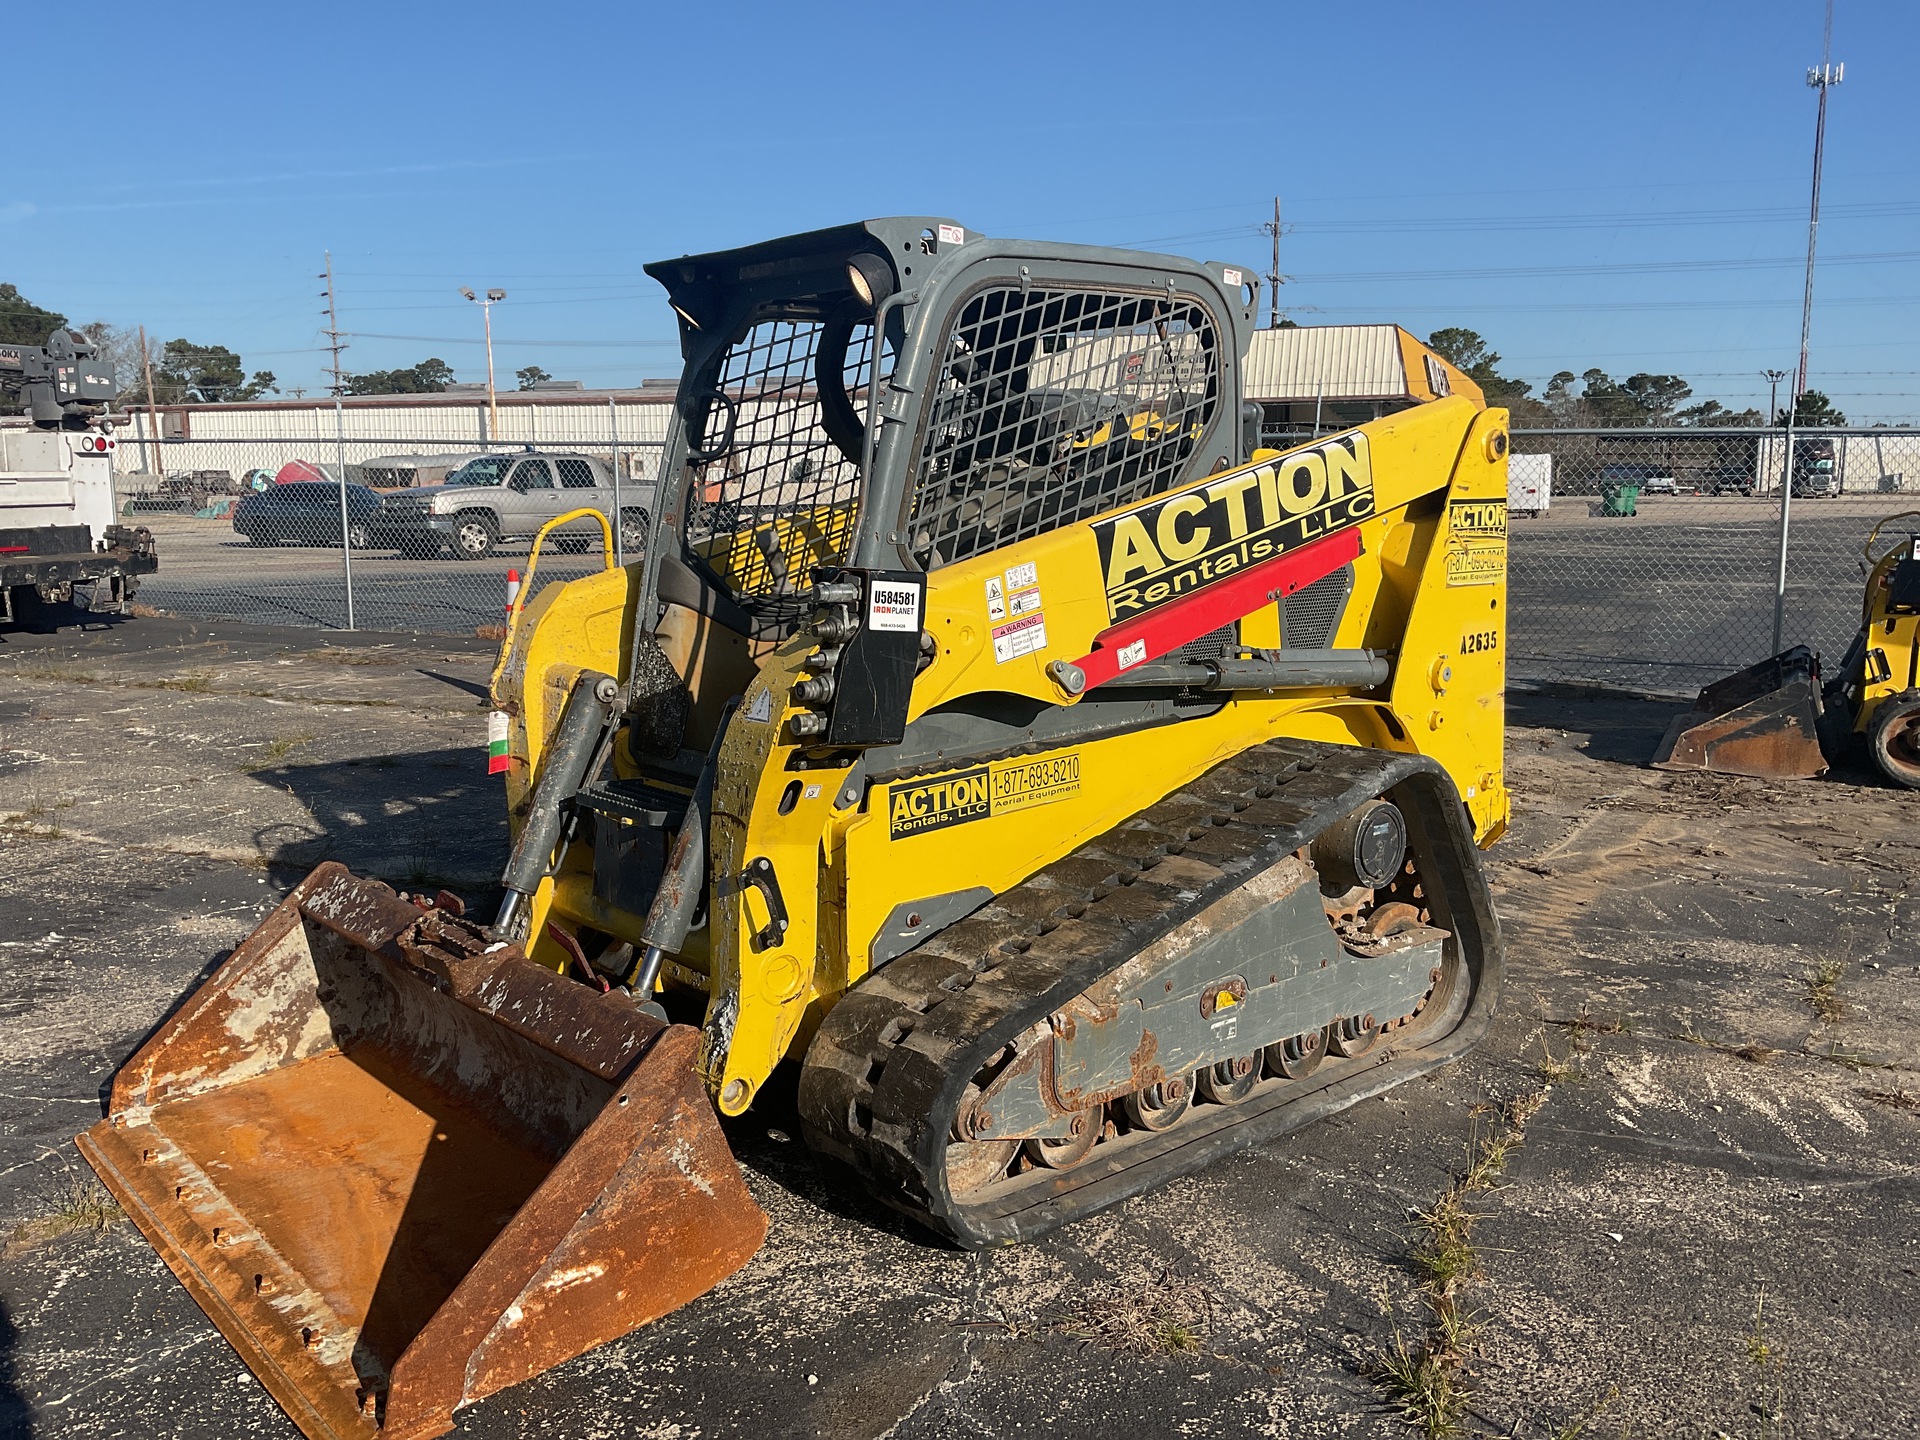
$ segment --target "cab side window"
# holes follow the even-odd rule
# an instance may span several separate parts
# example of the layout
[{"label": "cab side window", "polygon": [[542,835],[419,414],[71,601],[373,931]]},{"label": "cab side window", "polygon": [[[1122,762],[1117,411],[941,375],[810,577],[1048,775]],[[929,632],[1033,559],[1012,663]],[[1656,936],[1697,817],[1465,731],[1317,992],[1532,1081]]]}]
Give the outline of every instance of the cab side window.
[{"label": "cab side window", "polygon": [[559,458],[556,463],[561,486],[567,489],[593,489],[598,487],[598,481],[593,466],[586,460],[579,458]]},{"label": "cab side window", "polygon": [[524,459],[515,470],[510,487],[520,492],[551,490],[553,486],[553,478],[551,469],[546,459]]}]

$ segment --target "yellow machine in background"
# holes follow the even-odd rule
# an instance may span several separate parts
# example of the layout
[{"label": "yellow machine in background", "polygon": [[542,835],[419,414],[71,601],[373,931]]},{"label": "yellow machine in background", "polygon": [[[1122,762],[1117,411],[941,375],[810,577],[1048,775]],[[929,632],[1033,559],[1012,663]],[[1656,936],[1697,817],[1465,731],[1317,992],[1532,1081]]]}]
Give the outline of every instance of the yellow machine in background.
[{"label": "yellow machine in background", "polygon": [[648,553],[522,601],[492,686],[508,739],[512,851],[491,925],[467,920],[454,896],[406,897],[328,866],[308,879],[116,1077],[110,1115],[81,1145],[152,1241],[309,1436],[440,1434],[455,1409],[703,1294],[756,1250],[766,1226],[728,1160],[715,1117],[748,1110],[781,1064],[795,1065],[806,1141],[923,1225],[968,1247],[1019,1242],[1417,1076],[1457,1056],[1482,1034],[1498,990],[1500,938],[1478,853],[1505,829],[1506,421],[1460,372],[1421,352],[1437,398],[1357,428],[1270,450],[1239,382],[1258,297],[1250,271],[1130,252],[990,240],[942,219],[874,221],[651,266],[680,316],[685,366]]},{"label": "yellow machine in background", "polygon": [[1652,763],[1662,769],[1700,769],[1766,778],[1812,778],[1855,750],[1863,750],[1883,777],[1897,785],[1920,789],[1920,533],[1908,533],[1876,553],[1882,532],[1895,521],[1920,519],[1920,510],[1887,517],[1874,526],[1862,548],[1864,583],[1860,624],[1834,678],[1823,686],[1819,659],[1808,646],[1797,646],[1705,687],[1689,711],[1674,719]]}]

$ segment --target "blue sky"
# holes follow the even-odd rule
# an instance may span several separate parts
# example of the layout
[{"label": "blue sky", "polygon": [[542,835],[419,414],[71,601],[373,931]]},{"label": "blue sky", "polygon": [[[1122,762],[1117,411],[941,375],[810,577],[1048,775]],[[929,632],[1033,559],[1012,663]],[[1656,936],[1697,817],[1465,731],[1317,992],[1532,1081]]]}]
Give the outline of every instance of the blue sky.
[{"label": "blue sky", "polygon": [[[0,183],[0,278],[64,313],[230,346],[289,385],[322,385],[317,271],[332,249],[352,370],[445,357],[464,379],[484,378],[479,317],[456,287],[507,289],[494,318],[502,376],[527,363],[598,386],[675,373],[672,319],[643,262],[879,213],[946,213],[990,234],[1122,244],[1266,266],[1271,196],[1283,196],[1285,301],[1302,323],[1396,320],[1423,334],[1450,323],[1480,329],[1516,374],[1539,381],[1560,368],[1678,372],[1732,405],[1765,401],[1764,367],[1792,368],[1797,340],[1814,101],[1803,74],[1821,56],[1821,0],[1614,0],[1610,3],[996,4],[408,5],[105,7],[82,32],[57,7],[27,6],[9,22],[13,55],[38,57],[18,103],[45,106],[44,161],[31,165],[18,127]],[[1857,420],[1920,420],[1920,171],[1912,147],[1920,128],[1920,8],[1906,0],[1838,0],[1833,54],[1848,67],[1831,100],[1811,379]]]}]

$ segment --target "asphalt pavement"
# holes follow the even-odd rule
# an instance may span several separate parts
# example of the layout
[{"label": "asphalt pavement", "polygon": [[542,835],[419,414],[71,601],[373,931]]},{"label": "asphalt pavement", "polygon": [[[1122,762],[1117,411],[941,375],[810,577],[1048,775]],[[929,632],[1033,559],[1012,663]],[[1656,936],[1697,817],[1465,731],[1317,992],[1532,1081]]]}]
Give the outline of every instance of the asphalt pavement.
[{"label": "asphalt pavement", "polygon": [[[1400,1436],[1410,1434],[1373,1378],[1379,1357],[1424,1324],[1414,1276],[1418,1223],[1515,1098],[1538,1104],[1498,1184],[1479,1195],[1467,1378],[1475,1433],[1544,1440],[1589,1415],[1588,1437],[1893,1437],[1920,1434],[1920,1230],[1920,959],[1913,948],[1920,847],[1914,800],[1855,771],[1800,785],[1668,775],[1643,768],[1673,705],[1514,697],[1507,755],[1517,823],[1488,858],[1508,939],[1505,991],[1490,1037],[1462,1063],[1025,1247],[977,1255],[947,1250],[818,1171],[778,1096],[727,1129],[752,1193],[774,1221],[768,1245],[740,1274],[668,1318],[461,1413],[461,1436],[939,1438],[960,1435]],[[482,900],[505,855],[500,790],[484,773],[486,644],[469,638],[366,636],[158,619],[0,641],[0,1237],[0,1437],[293,1437],[296,1432],[129,1224],[74,1204],[84,1172],[70,1137],[96,1119],[113,1068],[310,866],[327,857],[402,885],[444,884]],[[1812,987],[1832,967],[1824,1010]]]}]

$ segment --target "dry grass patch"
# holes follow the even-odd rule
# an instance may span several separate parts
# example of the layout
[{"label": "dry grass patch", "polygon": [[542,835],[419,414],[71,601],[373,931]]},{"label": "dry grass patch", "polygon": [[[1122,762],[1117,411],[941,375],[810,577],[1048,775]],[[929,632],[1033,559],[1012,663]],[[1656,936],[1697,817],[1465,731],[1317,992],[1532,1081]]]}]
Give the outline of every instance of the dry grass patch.
[{"label": "dry grass patch", "polygon": [[1213,1330],[1213,1296],[1204,1286],[1169,1269],[1144,1279],[1100,1286],[1085,1294],[1070,1314],[1047,1317],[1038,1324],[1039,1330],[1116,1351],[1141,1355],[1168,1356],[1199,1353]]},{"label": "dry grass patch", "polygon": [[1464,1371],[1473,1349],[1478,1327],[1463,1297],[1482,1274],[1472,1232],[1481,1216],[1474,1202],[1495,1188],[1512,1154],[1524,1144],[1525,1127],[1547,1101],[1549,1084],[1499,1105],[1476,1107],[1476,1116],[1497,1115],[1493,1124],[1473,1133],[1466,1164],[1430,1209],[1421,1214],[1410,1258],[1425,1313],[1421,1333],[1411,1340],[1396,1327],[1391,1344],[1369,1356],[1368,1372],[1410,1425],[1431,1440],[1460,1435],[1469,1399]]},{"label": "dry grass patch", "polygon": [[71,1233],[84,1230],[105,1231],[125,1219],[124,1211],[93,1174],[67,1173],[53,1189],[41,1214],[19,1223],[8,1236],[0,1254],[13,1256]]},{"label": "dry grass patch", "polygon": [[1807,975],[1807,999],[1809,1004],[1824,1022],[1833,1023],[1845,1018],[1848,1008],[1836,989],[1844,971],[1844,962],[1837,958],[1829,957],[1820,961]]},{"label": "dry grass patch", "polygon": [[364,648],[335,647],[329,645],[310,651],[300,652],[292,658],[348,666],[391,666],[404,663],[406,657],[393,652],[390,646],[379,646]]},{"label": "dry grass patch", "polygon": [[1892,1109],[1911,1112],[1920,1110],[1920,1099],[1903,1089],[1885,1090],[1863,1088],[1857,1090],[1856,1094],[1874,1104]]}]

